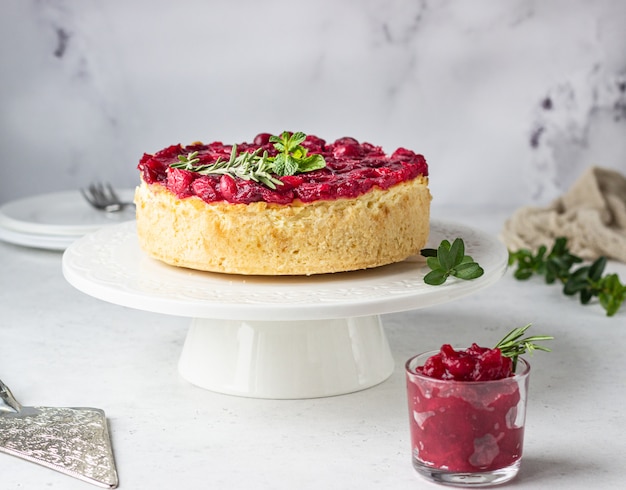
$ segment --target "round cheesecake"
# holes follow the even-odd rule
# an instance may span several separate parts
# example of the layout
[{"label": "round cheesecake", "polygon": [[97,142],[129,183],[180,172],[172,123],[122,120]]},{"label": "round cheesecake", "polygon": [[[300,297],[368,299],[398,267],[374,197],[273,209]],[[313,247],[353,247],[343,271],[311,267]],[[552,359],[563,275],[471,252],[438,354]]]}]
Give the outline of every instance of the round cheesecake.
[{"label": "round cheesecake", "polygon": [[[272,175],[274,184],[225,173],[203,173],[195,169],[209,169],[217,161],[227,161],[233,152],[233,145],[196,143],[186,146],[174,145],[153,154],[144,154],[138,166],[141,173],[141,184],[136,189],[137,228],[140,247],[150,256],[171,265],[212,272],[253,275],[306,275],[341,272],[376,267],[404,260],[425,246],[429,232],[429,214],[431,197],[428,187],[428,167],[423,156],[402,148],[388,155],[379,147],[350,138],[342,138],[331,143],[310,135],[301,144],[308,156],[321,154],[325,163],[324,168],[288,175]],[[235,145],[238,152],[264,154],[272,158],[279,152],[266,134],[260,134],[252,142]],[[177,164],[188,155],[196,156],[196,166],[184,168]]]}]

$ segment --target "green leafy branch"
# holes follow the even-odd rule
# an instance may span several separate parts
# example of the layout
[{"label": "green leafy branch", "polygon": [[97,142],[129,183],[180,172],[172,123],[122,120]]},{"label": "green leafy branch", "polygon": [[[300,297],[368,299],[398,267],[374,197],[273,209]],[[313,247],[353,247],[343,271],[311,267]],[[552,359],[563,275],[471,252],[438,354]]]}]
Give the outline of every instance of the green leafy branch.
[{"label": "green leafy branch", "polygon": [[501,352],[503,356],[511,358],[513,364],[512,369],[514,373],[517,366],[518,357],[527,352],[532,355],[535,350],[539,350],[547,352],[551,352],[550,348],[534,343],[540,341],[554,340],[554,337],[542,335],[523,337],[526,331],[532,324],[528,324],[525,326],[514,329],[495,345]]},{"label": "green leafy branch", "polygon": [[233,145],[229,160],[223,160],[219,158],[211,164],[199,165],[200,160],[198,151],[178,156],[178,161],[169,166],[195,172],[205,175],[216,174],[226,174],[246,180],[251,180],[261,183],[270,188],[275,189],[277,185],[284,185],[275,175],[284,176],[313,171],[325,167],[326,163],[322,155],[317,154],[309,155],[306,148],[300,144],[307,138],[303,132],[290,133],[285,131],[279,136],[271,136],[270,140],[278,152],[275,157],[269,156],[268,152],[258,149],[252,152],[242,152],[237,155],[237,146]]},{"label": "green leafy branch", "polygon": [[276,174],[284,176],[287,175],[293,175],[296,173],[308,172],[325,167],[325,161],[322,155],[314,154],[309,156],[305,147],[300,144],[306,139],[306,135],[301,132],[292,133],[284,132],[279,136],[271,136],[269,140],[279,152],[272,160],[273,169]]},{"label": "green leafy branch", "polygon": [[484,271],[477,262],[475,262],[471,256],[465,254],[465,244],[461,238],[457,238],[451,243],[447,240],[442,240],[437,249],[426,248],[421,250],[421,255],[427,258],[426,262],[431,270],[424,278],[424,282],[430,285],[440,285],[444,283],[450,275],[460,279],[469,280],[475,279],[483,275]]},{"label": "green leafy branch", "polygon": [[261,183],[270,188],[275,189],[277,185],[282,185],[283,183],[272,175],[273,170],[271,166],[266,152],[259,157],[260,149],[253,152],[244,152],[237,154],[237,146],[233,145],[229,160],[223,160],[219,159],[211,164],[201,165],[196,165],[199,161],[198,155],[197,151],[190,153],[186,156],[178,156],[179,162],[169,165],[172,167],[192,171],[204,175],[222,175],[226,174],[246,180],[252,180]]},{"label": "green leafy branch", "polygon": [[178,157],[179,163],[173,164],[170,166],[187,170],[192,170],[199,171],[197,167],[193,167],[201,160],[198,157],[198,151],[194,151],[185,156],[180,154]]},{"label": "green leafy branch", "polygon": [[596,296],[600,304],[605,310],[607,316],[614,316],[626,298],[626,285],[622,284],[617,274],[609,274],[603,275],[607,261],[607,257],[601,256],[590,264],[573,267],[577,264],[581,264],[583,259],[571,253],[567,246],[567,239],[559,236],[549,252],[546,246],[540,246],[535,254],[527,249],[522,249],[515,252],[509,251],[509,266],[517,264],[517,268],[514,272],[514,277],[520,280],[526,280],[535,275],[543,275],[547,284],[559,283],[563,284],[563,294],[570,296],[579,295],[581,304],[587,304]]}]

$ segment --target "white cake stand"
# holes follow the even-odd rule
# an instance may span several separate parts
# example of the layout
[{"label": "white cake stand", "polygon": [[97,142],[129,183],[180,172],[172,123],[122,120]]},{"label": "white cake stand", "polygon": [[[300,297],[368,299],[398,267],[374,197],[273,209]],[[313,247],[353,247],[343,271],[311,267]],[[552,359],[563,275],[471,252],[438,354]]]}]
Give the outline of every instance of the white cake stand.
[{"label": "white cake stand", "polygon": [[63,273],[68,282],[86,294],[120,305],[150,311],[193,318],[180,358],[179,369],[182,376],[195,385],[217,392],[250,397],[280,399],[323,397],[353,392],[373,386],[387,379],[395,368],[380,315],[432,306],[470,294],[497,281],[506,270],[508,255],[506,248],[495,237],[462,225],[433,221],[428,247],[435,247],[444,239],[464,238],[466,250],[486,271],[481,278],[469,282],[451,278],[442,286],[427,286],[422,279],[429,270],[422,257],[415,257],[398,264],[362,271],[311,276],[275,277],[229,275],[196,271],[168,266],[145,255],[139,248],[134,221],[106,228],[85,236],[72,244],[63,254]]}]

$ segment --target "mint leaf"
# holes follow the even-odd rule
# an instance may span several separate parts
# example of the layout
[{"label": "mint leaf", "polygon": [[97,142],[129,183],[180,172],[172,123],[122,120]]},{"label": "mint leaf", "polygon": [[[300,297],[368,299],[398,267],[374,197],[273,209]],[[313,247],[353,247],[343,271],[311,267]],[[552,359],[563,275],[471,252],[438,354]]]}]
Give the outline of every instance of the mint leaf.
[{"label": "mint leaf", "polygon": [[285,163],[285,155],[281,153],[280,152],[274,159],[272,163],[272,169],[276,174],[281,175],[287,175],[284,173],[286,164]]},{"label": "mint leaf", "polygon": [[299,171],[299,162],[289,155],[281,153],[276,156],[273,162],[272,168],[276,174],[281,176],[292,175]]},{"label": "mint leaf", "polygon": [[299,169],[299,164],[297,160],[293,157],[289,155],[288,154],[285,158],[285,160],[284,167],[282,175],[294,175]]},{"label": "mint leaf", "polygon": [[314,154],[302,159],[298,163],[298,172],[308,172],[326,167],[326,163],[323,156],[318,154]]},{"label": "mint leaf", "polygon": [[[301,132],[294,132],[288,139],[288,148],[290,152],[295,150],[306,138],[306,137],[305,133]],[[285,132],[284,131],[283,135],[287,133]]]}]

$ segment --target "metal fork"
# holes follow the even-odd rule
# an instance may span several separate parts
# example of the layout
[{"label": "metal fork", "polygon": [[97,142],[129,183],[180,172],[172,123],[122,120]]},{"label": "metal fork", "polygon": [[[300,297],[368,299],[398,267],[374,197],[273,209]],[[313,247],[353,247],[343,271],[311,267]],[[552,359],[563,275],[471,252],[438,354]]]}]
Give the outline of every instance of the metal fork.
[{"label": "metal fork", "polygon": [[80,190],[87,202],[96,209],[110,213],[120,212],[129,206],[134,206],[135,203],[122,201],[109,183],[91,183],[86,190],[85,188]]}]

